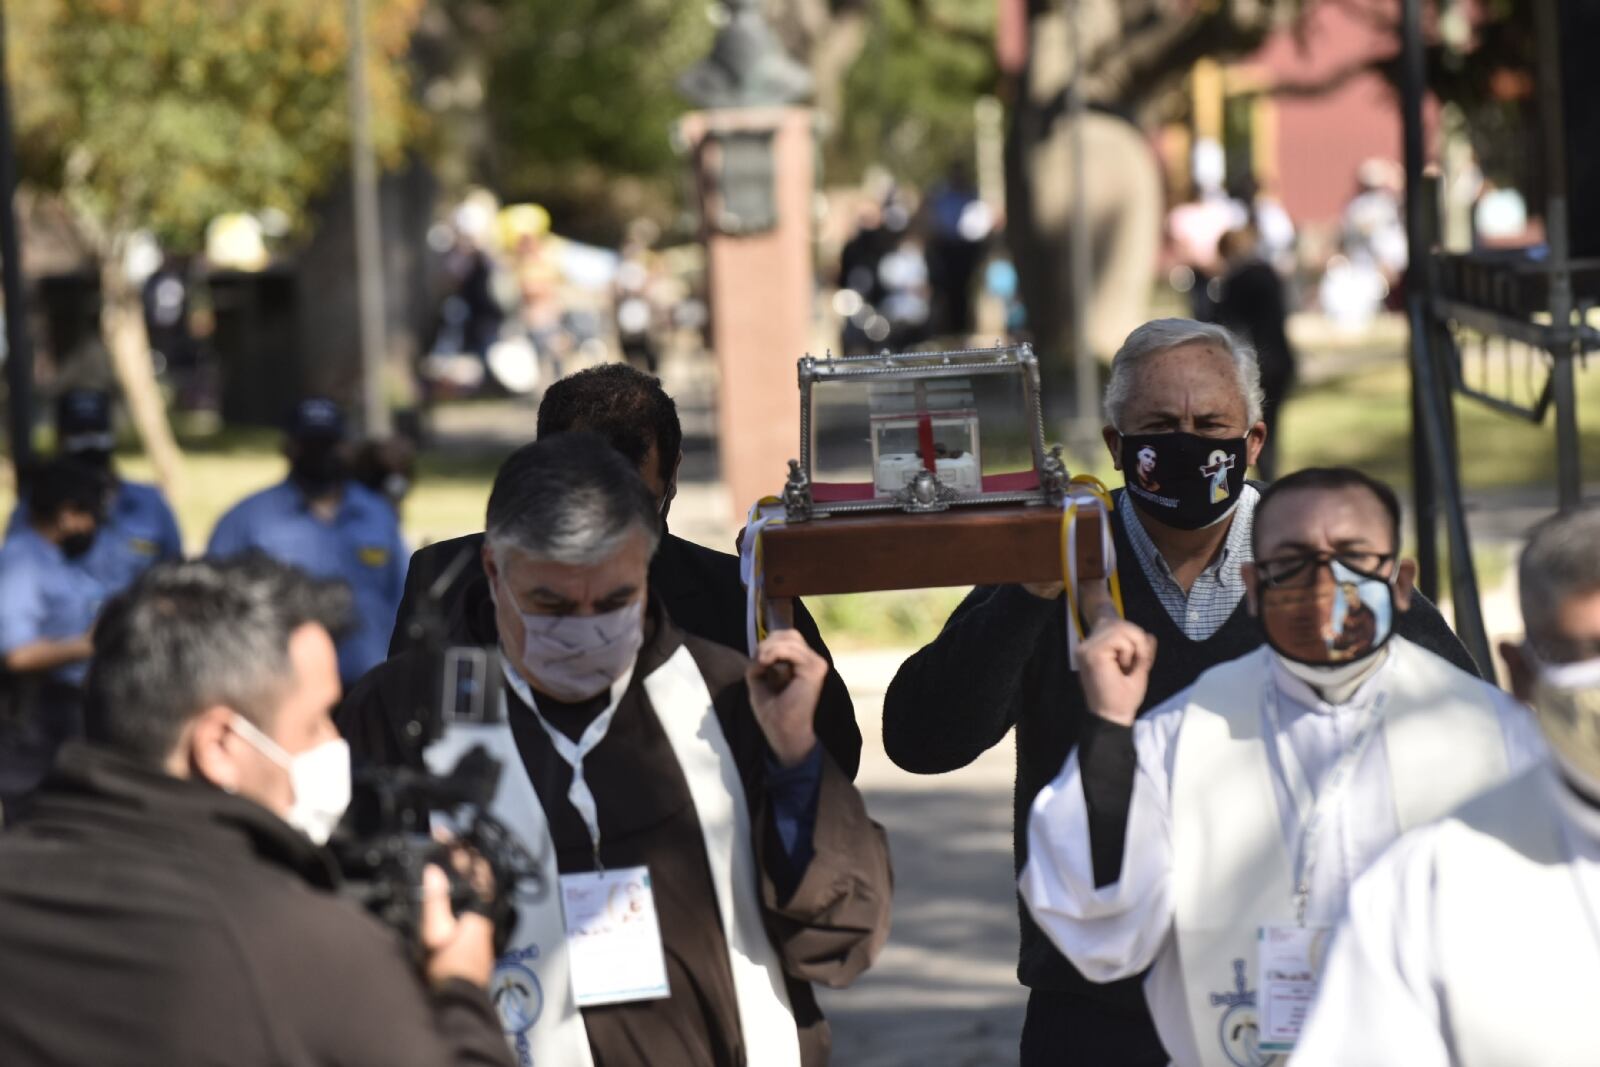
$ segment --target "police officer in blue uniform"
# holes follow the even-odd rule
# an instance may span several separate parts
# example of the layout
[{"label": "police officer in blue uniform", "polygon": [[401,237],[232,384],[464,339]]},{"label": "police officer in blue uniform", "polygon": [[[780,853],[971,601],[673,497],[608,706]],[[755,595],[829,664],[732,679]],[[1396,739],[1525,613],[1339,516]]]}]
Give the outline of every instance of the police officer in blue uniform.
[{"label": "police officer in blue uniform", "polygon": [[82,566],[96,542],[106,498],[104,477],[91,467],[56,458],[25,473],[25,489],[28,518],[10,532],[0,552],[0,756],[0,805],[8,809],[42,779],[61,743],[82,733],[81,689],[91,651],[91,629],[108,590]]},{"label": "police officer in blue uniform", "polygon": [[241,500],[217,522],[206,555],[220,559],[255,549],[317,577],[342,579],[353,593],[355,624],[338,645],[340,676],[347,686],[386,658],[388,642],[404,586],[408,556],[394,510],[387,501],[348,476],[343,413],[331,400],[317,397],[302,400],[291,413],[284,450],[291,466],[286,481]]},{"label": "police officer in blue uniform", "polygon": [[[91,389],[71,389],[59,396],[56,407],[57,454],[103,473],[111,490],[103,522],[92,547],[79,564],[113,595],[128,587],[143,571],[155,563],[180,559],[184,555],[181,534],[171,507],[157,487],[122,479],[116,474],[111,457],[115,442],[112,426],[111,398],[107,392]],[[27,524],[27,504],[20,501],[10,520],[8,536]]]}]

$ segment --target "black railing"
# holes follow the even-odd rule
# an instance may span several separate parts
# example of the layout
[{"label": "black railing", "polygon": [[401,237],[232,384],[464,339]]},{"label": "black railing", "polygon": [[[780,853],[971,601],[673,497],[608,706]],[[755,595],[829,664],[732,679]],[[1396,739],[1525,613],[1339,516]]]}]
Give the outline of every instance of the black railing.
[{"label": "black railing", "polygon": [[1439,523],[1443,521],[1449,545],[1450,587],[1458,634],[1487,674],[1493,666],[1484,625],[1462,494],[1452,400],[1459,394],[1509,417],[1541,424],[1553,410],[1556,439],[1558,506],[1564,512],[1580,506],[1582,477],[1576,406],[1575,365],[1588,351],[1600,349],[1600,332],[1588,324],[1589,312],[1600,305],[1600,260],[1572,260],[1569,241],[1566,142],[1561,75],[1559,0],[1534,0],[1538,42],[1538,98],[1542,144],[1546,243],[1542,248],[1450,254],[1434,252],[1438,227],[1437,184],[1423,178],[1424,53],[1421,32],[1421,0],[1403,0],[1401,90],[1405,138],[1408,243],[1413,251],[1406,281],[1413,392],[1413,465],[1420,589],[1435,600],[1439,591]]}]

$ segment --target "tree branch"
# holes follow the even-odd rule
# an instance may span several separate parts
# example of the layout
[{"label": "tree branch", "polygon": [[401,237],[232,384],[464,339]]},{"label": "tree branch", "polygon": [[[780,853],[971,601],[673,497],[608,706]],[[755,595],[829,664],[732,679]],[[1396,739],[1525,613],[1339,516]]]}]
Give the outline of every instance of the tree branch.
[{"label": "tree branch", "polygon": [[1398,37],[1400,27],[1399,22],[1388,13],[1359,0],[1317,0],[1322,4],[1342,11],[1360,23],[1370,28]]},{"label": "tree branch", "polygon": [[1165,85],[1186,75],[1197,61],[1207,58],[1224,59],[1246,54],[1264,42],[1272,27],[1270,19],[1242,25],[1224,8],[1217,12],[1184,19],[1163,18],[1147,24],[1143,31],[1105,43],[1092,54],[1086,69],[1085,92],[1088,99],[1103,101],[1128,110],[1137,110],[1140,104],[1155,97]]},{"label": "tree branch", "polygon": [[1319,96],[1337,90],[1357,78],[1368,73],[1388,74],[1389,69],[1397,62],[1397,56],[1370,58],[1352,62],[1335,69],[1318,78],[1301,81],[1279,82],[1260,90],[1260,94],[1277,98],[1306,98]]},{"label": "tree branch", "polygon": [[928,0],[908,0],[908,5],[913,14],[924,27],[939,35],[971,44],[984,49],[992,49],[994,45],[993,36],[971,26],[962,25],[948,18],[931,10]]}]

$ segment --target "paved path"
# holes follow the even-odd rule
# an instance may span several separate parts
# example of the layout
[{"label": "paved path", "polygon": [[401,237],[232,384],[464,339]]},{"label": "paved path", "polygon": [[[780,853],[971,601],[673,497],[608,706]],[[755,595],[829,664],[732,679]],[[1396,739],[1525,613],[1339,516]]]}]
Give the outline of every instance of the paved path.
[{"label": "paved path", "polygon": [[849,990],[820,991],[823,1008],[834,1027],[835,1063],[843,1067],[1002,1067],[1016,1063],[1025,994],[1015,978],[1018,933],[1011,850],[1011,807],[1015,755],[1010,737],[963,770],[940,776],[913,776],[891,765],[882,749],[881,706],[883,692],[906,651],[836,655],[838,668],[850,686],[864,740],[862,767],[858,777],[871,813],[889,832],[896,877],[894,924],[889,943],[875,967]]}]

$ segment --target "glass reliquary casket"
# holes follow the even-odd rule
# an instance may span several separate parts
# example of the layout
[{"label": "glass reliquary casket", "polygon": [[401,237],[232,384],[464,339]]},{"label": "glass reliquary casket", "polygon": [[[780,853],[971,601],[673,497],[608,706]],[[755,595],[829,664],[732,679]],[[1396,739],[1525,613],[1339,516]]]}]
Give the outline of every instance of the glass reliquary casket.
[{"label": "glass reliquary casket", "polygon": [[788,521],[877,512],[926,513],[979,505],[1059,505],[1068,480],[1059,449],[1045,449],[1037,360],[1028,344],[975,350],[801,359],[798,364],[801,408],[800,459],[792,460],[783,498]]}]

